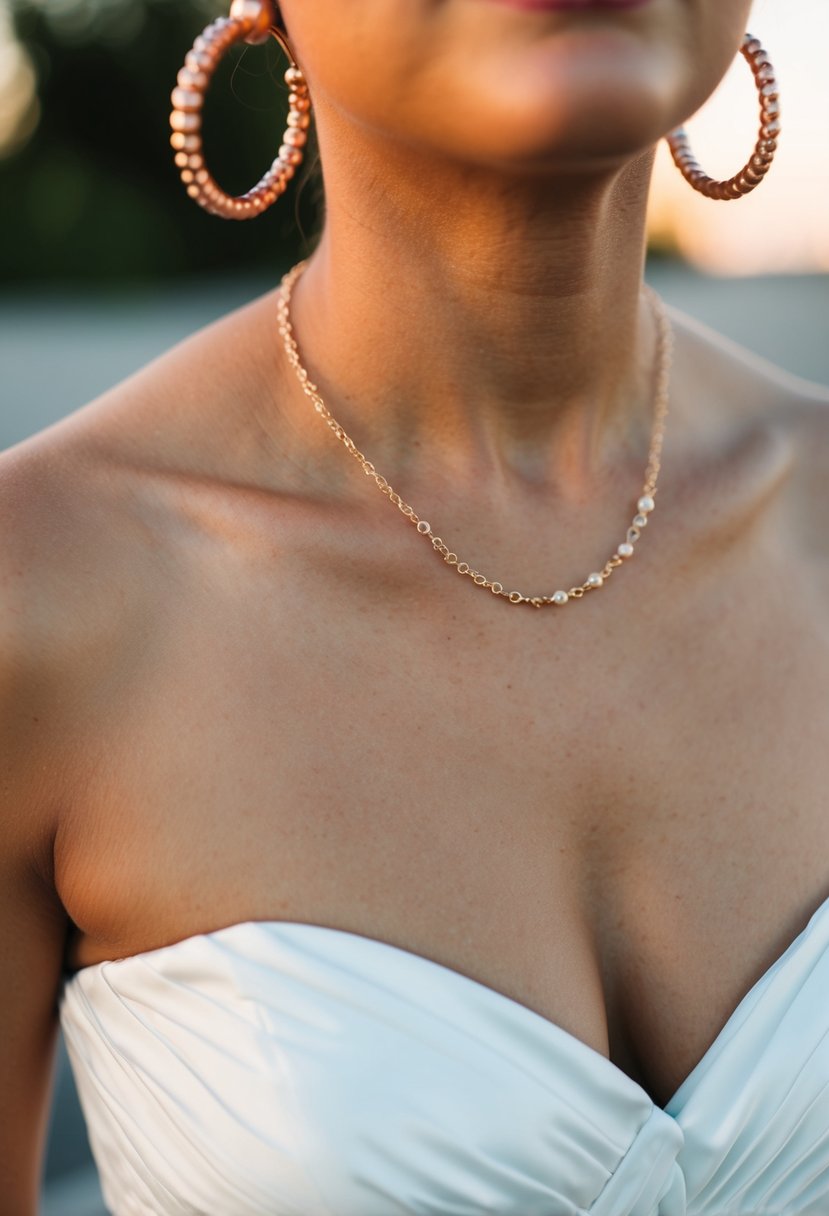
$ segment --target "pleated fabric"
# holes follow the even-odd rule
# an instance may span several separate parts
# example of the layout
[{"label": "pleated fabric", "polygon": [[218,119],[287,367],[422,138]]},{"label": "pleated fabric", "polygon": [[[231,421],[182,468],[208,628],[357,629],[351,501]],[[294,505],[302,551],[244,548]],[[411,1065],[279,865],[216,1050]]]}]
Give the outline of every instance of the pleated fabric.
[{"label": "pleated fabric", "polygon": [[741,1002],[710,1049],[663,1110],[607,1058],[518,1002],[440,964],[386,943],[341,930],[285,921],[246,921],[120,960],[97,963],[65,979],[60,996],[60,1018],[107,1206],[113,1216],[640,1216],[829,1216],[829,899],[805,929]]}]

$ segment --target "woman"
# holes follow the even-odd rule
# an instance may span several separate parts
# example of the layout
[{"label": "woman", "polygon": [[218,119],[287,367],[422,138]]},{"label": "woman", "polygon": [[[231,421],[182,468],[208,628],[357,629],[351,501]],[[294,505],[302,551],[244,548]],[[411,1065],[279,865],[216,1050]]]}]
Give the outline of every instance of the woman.
[{"label": "woman", "polygon": [[[280,28],[313,101],[328,203],[324,232],[305,272],[194,336],[77,413],[2,455],[2,898],[5,1211],[33,1214],[58,1011],[63,1023],[108,1203],[113,1212],[390,1216],[394,1213],[631,1216],[829,1211],[829,756],[827,752],[829,396],[724,340],[642,289],[645,211],[655,146],[712,93],[744,39],[749,0],[643,0],[576,4],[550,0],[351,0],[284,0]],[[387,485],[362,472],[309,400],[303,367],[331,415]]]}]

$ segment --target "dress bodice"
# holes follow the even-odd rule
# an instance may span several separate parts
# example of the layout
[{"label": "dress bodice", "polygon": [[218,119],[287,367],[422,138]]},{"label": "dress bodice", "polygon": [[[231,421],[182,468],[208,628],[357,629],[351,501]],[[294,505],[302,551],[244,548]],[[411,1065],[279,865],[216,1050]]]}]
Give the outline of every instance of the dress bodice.
[{"label": "dress bodice", "polygon": [[117,1216],[519,1216],[822,1216],[829,1214],[829,899],[799,936],[744,997],[705,1055],[663,1109],[606,1057],[527,1007],[441,964],[378,940],[325,926],[279,921],[245,921],[119,960],[96,963],[65,979],[60,998],[61,1022],[108,1208]]}]

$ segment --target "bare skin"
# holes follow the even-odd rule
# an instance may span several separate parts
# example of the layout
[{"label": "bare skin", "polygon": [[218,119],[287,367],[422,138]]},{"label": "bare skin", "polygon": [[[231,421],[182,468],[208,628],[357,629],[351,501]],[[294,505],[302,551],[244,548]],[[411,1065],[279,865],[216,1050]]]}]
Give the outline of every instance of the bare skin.
[{"label": "bare skin", "polygon": [[[660,503],[637,557],[604,590],[564,610],[515,609],[463,581],[439,561],[331,438],[323,466],[342,467],[321,492],[302,464],[324,426],[301,396],[257,434],[258,407],[275,394],[269,356],[236,387],[221,381],[241,332],[266,339],[275,318],[272,293],[195,337],[126,384],[19,449],[20,477],[33,501],[27,538],[42,595],[53,595],[77,664],[70,696],[45,708],[42,754],[61,776],[54,873],[56,891],[74,926],[67,959],[72,968],[135,953],[245,919],[289,919],[351,929],[433,958],[516,999],[611,1057],[664,1103],[695,1064],[740,998],[828,895],[825,732],[829,678],[829,550],[814,524],[828,508],[829,394],[810,394],[721,346],[678,315],[674,409],[704,397],[713,415],[673,454],[666,442]],[[615,536],[642,470],[632,458],[610,481],[600,509],[586,509],[563,568],[577,570]],[[513,520],[519,551],[503,544],[506,523],[481,553],[517,579],[560,561],[540,540],[542,520]],[[249,483],[246,464],[251,443],[270,445],[268,487]]]},{"label": "bare skin", "polygon": [[[663,1105],[700,1059],[740,999],[829,895],[826,734],[829,681],[829,544],[819,524],[829,509],[829,392],[786,376],[673,311],[677,348],[657,508],[636,556],[599,591],[560,610],[510,606],[457,577],[367,479],[303,397],[279,347],[273,291],[200,333],[68,419],[0,456],[0,587],[2,789],[0,950],[20,992],[0,1029],[11,1053],[13,1126],[0,1125],[0,1145],[32,1193],[60,971],[137,953],[244,920],[289,920],[349,929],[438,961],[525,1005],[607,1056]],[[688,113],[725,71],[749,8],[743,0],[682,6],[687,31],[668,18],[620,41],[569,40],[561,63],[555,34],[506,25],[470,59],[466,7],[361,1],[368,31],[390,35],[369,91],[326,72],[324,28],[334,28],[330,0],[282,5],[316,96],[329,205],[325,239],[296,292],[295,319],[304,354],[336,417],[403,497],[473,566],[530,594],[548,594],[599,567],[622,538],[643,480],[650,430],[654,328],[639,292],[651,150],[641,150]],[[445,45],[475,64],[503,51],[502,77],[523,86],[482,124],[475,76],[442,127],[434,122],[443,56],[428,73],[396,61],[391,26],[414,13],[446,22]],[[548,130],[550,79],[568,83],[556,100],[562,125]],[[613,52],[604,92],[590,83]],[[402,129],[413,133],[405,156],[392,154]],[[429,130],[445,141],[426,156]]]}]

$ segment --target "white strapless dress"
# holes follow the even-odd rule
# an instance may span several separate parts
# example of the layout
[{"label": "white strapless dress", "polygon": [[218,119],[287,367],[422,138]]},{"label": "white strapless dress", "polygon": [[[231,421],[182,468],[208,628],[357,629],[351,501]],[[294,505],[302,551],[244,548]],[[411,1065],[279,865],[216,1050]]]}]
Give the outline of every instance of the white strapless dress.
[{"label": "white strapless dress", "polygon": [[663,1110],[610,1060],[525,1006],[453,970],[396,946],[345,931],[295,922],[249,920],[120,960],[96,963],[65,979],[60,996],[60,1018],[108,1208],[119,1216],[585,1216],[829,1216],[829,899],[794,942],[744,997],[715,1041]]}]

